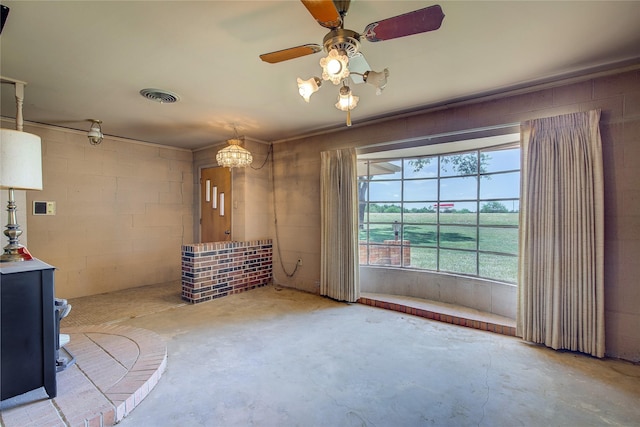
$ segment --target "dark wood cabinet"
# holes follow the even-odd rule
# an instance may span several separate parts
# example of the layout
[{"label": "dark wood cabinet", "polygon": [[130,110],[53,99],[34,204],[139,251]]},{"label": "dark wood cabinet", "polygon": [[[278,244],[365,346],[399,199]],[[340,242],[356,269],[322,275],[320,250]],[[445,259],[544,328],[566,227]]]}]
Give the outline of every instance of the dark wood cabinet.
[{"label": "dark wood cabinet", "polygon": [[54,304],[54,267],[38,260],[34,259],[29,261],[5,263],[0,264],[0,346],[0,401],[12,397],[43,387],[50,398],[55,397],[57,392],[56,379],[56,361],[55,340],[56,328]]}]

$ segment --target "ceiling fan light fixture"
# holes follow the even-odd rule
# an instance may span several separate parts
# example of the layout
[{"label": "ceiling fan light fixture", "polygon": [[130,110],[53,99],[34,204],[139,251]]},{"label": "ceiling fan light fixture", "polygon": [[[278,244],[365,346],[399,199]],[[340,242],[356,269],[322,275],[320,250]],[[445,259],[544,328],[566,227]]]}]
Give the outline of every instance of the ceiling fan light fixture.
[{"label": "ceiling fan light fixture", "polygon": [[350,127],[352,125],[351,118],[351,110],[356,107],[359,99],[359,97],[353,95],[349,87],[344,85],[340,88],[340,92],[338,101],[335,105],[338,109],[347,113],[346,122],[346,126]]},{"label": "ceiling fan light fixture", "polygon": [[322,82],[318,77],[313,77],[307,80],[302,80],[301,78],[297,78],[299,93],[305,100],[308,103],[312,94],[318,91],[319,87],[321,86]]},{"label": "ceiling fan light fixture", "polygon": [[344,111],[349,111],[354,109],[357,105],[359,97],[352,94],[351,89],[347,86],[341,86],[338,101],[335,105],[339,110]]},{"label": "ceiling fan light fixture", "polygon": [[331,49],[326,57],[325,57],[320,60],[320,64],[323,69],[322,78],[325,80],[329,80],[336,85],[340,84],[341,81],[349,76],[348,61],[348,56],[335,49]]},{"label": "ceiling fan light fixture", "polygon": [[[359,98],[352,95],[350,90],[346,85],[346,80],[349,76],[352,84],[368,83],[376,88],[376,94],[380,95],[386,86],[389,73],[387,68],[380,72],[372,71],[369,65],[360,51],[360,43],[362,39],[372,42],[390,40],[439,29],[445,16],[440,5],[435,5],[370,23],[361,34],[344,27],[344,19],[350,6],[351,0],[315,1],[301,0],[303,4],[320,25],[331,30],[324,37],[322,46],[315,44],[308,44],[259,55],[262,60],[269,63],[276,63],[308,55],[324,50],[328,55],[320,60],[323,80],[329,80],[335,85],[342,85],[336,108],[347,113],[347,126],[351,126],[350,111],[356,107]],[[299,93],[308,103],[311,95],[317,91],[320,85],[319,78],[314,78],[307,81],[297,78]]]},{"label": "ceiling fan light fixture", "polygon": [[387,80],[389,76],[389,71],[386,67],[382,72],[368,71],[364,73],[363,78],[364,82],[373,85],[376,89],[376,94],[380,95],[387,84]]},{"label": "ceiling fan light fixture", "polygon": [[342,63],[339,60],[335,59],[331,59],[327,62],[326,69],[328,74],[332,76],[340,74],[343,69]]}]

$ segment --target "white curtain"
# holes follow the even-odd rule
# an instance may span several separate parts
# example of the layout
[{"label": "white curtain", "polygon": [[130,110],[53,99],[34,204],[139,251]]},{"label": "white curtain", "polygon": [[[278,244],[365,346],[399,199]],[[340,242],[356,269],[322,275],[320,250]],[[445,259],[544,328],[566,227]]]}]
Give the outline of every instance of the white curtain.
[{"label": "white curtain", "polygon": [[548,346],[554,349],[566,349],[603,357],[605,352],[603,255],[604,250],[603,197],[603,175],[601,141],[599,128],[600,110],[533,120],[522,124],[521,133],[521,188],[517,330],[523,339]]},{"label": "white curtain", "polygon": [[359,278],[358,237],[358,203],[357,180],[357,158],[355,148],[321,152],[321,263],[320,294],[341,301],[356,302],[360,295]]}]

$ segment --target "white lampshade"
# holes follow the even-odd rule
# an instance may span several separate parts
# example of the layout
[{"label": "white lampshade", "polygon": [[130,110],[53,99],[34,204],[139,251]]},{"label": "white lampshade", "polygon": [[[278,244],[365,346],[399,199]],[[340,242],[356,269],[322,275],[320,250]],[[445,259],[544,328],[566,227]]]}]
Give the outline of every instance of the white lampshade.
[{"label": "white lampshade", "polygon": [[359,98],[358,96],[353,95],[349,87],[348,86],[344,86],[340,88],[338,101],[335,105],[337,109],[344,111],[348,111],[356,108]]},{"label": "white lampshade", "polygon": [[381,91],[386,87],[388,76],[389,78],[389,72],[386,67],[382,72],[368,71],[364,73],[364,81],[369,84],[373,85],[376,89],[376,94],[379,95],[383,92]]},{"label": "white lampshade", "polygon": [[299,94],[304,98],[306,102],[309,102],[310,96],[318,90],[321,84],[321,80],[316,77],[312,77],[306,81],[299,78],[297,78],[297,82],[299,90]]},{"label": "white lampshade", "polygon": [[336,85],[340,84],[341,81],[349,76],[348,62],[349,60],[347,55],[342,54],[335,49],[331,49],[328,55],[320,60],[320,64],[323,69],[322,79],[329,80]]},{"label": "white lampshade", "polygon": [[7,129],[0,129],[0,188],[8,188],[30,190],[42,190],[42,170],[41,139],[36,135],[20,131]]}]

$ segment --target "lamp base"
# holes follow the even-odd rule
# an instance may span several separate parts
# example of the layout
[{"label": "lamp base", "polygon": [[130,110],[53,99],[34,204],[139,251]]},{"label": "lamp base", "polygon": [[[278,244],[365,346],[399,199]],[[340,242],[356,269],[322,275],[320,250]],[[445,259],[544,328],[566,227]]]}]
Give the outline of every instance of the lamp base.
[{"label": "lamp base", "polygon": [[32,260],[33,258],[25,246],[21,246],[10,248],[8,244],[4,249],[4,253],[0,257],[0,262],[16,262]]},{"label": "lamp base", "polygon": [[8,220],[4,234],[8,238],[9,242],[4,248],[4,253],[0,257],[0,262],[10,262],[23,261],[33,259],[27,248],[19,244],[19,237],[22,233],[22,231],[17,223],[16,216],[16,210],[17,208],[15,200],[14,189],[9,187],[7,208],[8,216]]}]

